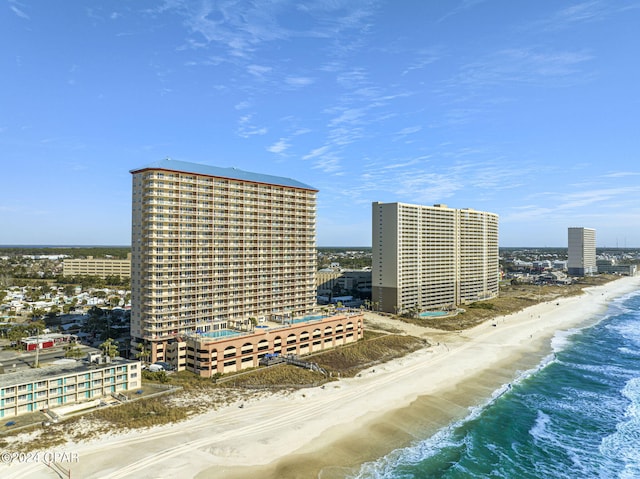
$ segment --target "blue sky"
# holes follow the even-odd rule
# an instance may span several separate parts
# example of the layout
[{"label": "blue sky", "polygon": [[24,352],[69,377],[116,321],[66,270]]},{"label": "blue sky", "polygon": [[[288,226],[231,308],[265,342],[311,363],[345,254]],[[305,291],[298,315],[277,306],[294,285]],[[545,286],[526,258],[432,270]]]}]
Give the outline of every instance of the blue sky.
[{"label": "blue sky", "polygon": [[75,0],[0,0],[0,146],[2,150],[0,200],[0,244],[130,244],[131,170],[165,157],[290,177],[318,188],[318,245],[370,246],[371,201],[445,204],[454,208],[472,208],[500,214],[500,246],[566,246],[569,225],[596,228],[598,246],[640,246],[640,34],[640,0],[563,0],[434,0],[206,1],[192,0],[87,2]]}]

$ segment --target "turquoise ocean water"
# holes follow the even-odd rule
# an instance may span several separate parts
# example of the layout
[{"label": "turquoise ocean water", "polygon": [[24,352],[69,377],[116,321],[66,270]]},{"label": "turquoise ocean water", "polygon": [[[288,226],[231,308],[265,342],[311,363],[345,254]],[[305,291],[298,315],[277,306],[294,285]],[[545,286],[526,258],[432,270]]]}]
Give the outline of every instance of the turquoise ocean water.
[{"label": "turquoise ocean water", "polygon": [[352,478],[362,479],[483,478],[533,479],[592,478],[640,478],[640,291],[613,301],[605,314],[589,327],[557,334],[553,341],[554,353],[543,360],[537,368],[520,373],[517,379],[494,393],[494,397],[485,404],[470,411],[467,417],[408,447],[397,450],[375,461],[364,464]]}]

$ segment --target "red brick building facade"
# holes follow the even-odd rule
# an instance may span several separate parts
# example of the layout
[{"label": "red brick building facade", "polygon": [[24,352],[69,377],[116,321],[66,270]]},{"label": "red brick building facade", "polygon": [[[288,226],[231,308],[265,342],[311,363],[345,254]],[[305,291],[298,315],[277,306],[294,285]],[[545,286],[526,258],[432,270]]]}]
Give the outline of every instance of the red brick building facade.
[{"label": "red brick building facade", "polygon": [[256,328],[254,332],[241,335],[217,339],[200,336],[189,336],[175,344],[177,351],[186,351],[186,354],[180,354],[179,369],[186,369],[204,377],[210,377],[216,373],[227,373],[258,366],[259,360],[267,354],[294,354],[300,356],[354,342],[362,338],[364,329],[364,314],[348,314],[328,317],[321,319],[273,328]]}]

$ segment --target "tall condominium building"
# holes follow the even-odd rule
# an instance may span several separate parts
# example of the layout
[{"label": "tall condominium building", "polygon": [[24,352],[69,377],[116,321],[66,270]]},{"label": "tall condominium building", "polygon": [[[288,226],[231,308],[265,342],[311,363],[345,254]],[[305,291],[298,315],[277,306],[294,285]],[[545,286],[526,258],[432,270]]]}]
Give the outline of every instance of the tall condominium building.
[{"label": "tall condominium building", "polygon": [[581,227],[568,227],[568,260],[567,267],[569,275],[578,276],[590,275],[597,272],[596,257],[596,233],[594,229]]},{"label": "tall condominium building", "polygon": [[384,203],[374,202],[372,210],[372,300],[375,307],[383,311],[396,313],[445,308],[497,296],[499,275],[498,232],[498,215],[469,209],[451,209],[445,205],[425,206],[400,203]]},{"label": "tall condominium building", "polygon": [[265,320],[308,313],[315,307],[316,234],[315,229],[316,189],[292,179],[166,159],[131,171],[133,178],[132,217],[132,298],[131,335],[134,348],[143,343],[149,346],[152,361],[167,360],[167,346],[186,333],[211,333],[254,320]]}]

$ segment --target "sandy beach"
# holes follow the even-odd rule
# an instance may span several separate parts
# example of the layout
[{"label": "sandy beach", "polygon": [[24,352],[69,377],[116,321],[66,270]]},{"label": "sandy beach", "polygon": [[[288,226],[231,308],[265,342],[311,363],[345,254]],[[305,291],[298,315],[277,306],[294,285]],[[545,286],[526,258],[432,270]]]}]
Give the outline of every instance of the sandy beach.
[{"label": "sandy beach", "polygon": [[[339,477],[357,469],[362,462],[376,458],[467,415],[470,407],[485,403],[497,389],[508,384],[520,372],[534,367],[551,352],[551,339],[556,332],[585,325],[604,309],[610,300],[640,288],[640,277],[631,277],[586,290],[583,295],[535,305],[515,314],[491,320],[472,329],[459,332],[443,332],[401,324],[406,333],[427,338],[433,346],[397,360],[367,369],[358,377],[327,384],[325,388],[304,389],[291,394],[274,394],[247,401],[242,409],[236,404],[177,424],[132,432],[60,447],[55,450],[70,454],[71,461],[60,464],[76,478],[207,478],[313,478],[321,471],[323,479]],[[44,464],[0,465],[0,474],[4,479],[59,477]],[[368,322],[383,324],[393,320],[368,314]]]}]

